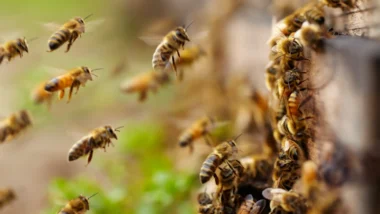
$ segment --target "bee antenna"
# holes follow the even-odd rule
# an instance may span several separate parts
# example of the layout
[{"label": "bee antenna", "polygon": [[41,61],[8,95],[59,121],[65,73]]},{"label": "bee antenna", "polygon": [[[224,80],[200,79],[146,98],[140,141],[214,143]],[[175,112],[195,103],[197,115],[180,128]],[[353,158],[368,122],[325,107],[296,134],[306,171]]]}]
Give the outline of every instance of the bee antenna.
[{"label": "bee antenna", "polygon": [[90,14],[83,19],[84,20],[85,20],[92,16],[94,14]]},{"label": "bee antenna", "polygon": [[96,193],[92,195],[87,198],[87,200],[88,200],[98,194],[99,193]]},{"label": "bee antenna", "polygon": [[92,71],[101,70],[105,68],[94,68],[96,69],[92,69]]},{"label": "bee antenna", "polygon": [[120,129],[124,127],[125,126],[120,126],[114,129],[115,131],[120,132],[119,128]]},{"label": "bee antenna", "polygon": [[239,135],[235,137],[233,141],[236,141],[239,137],[243,135],[245,133],[243,133],[239,134]]},{"label": "bee antenna", "polygon": [[33,41],[38,39],[38,37],[34,37],[30,39],[28,39],[28,41],[29,43]]},{"label": "bee antenna", "polygon": [[186,31],[192,24],[193,24],[194,20],[190,22],[185,28]]}]

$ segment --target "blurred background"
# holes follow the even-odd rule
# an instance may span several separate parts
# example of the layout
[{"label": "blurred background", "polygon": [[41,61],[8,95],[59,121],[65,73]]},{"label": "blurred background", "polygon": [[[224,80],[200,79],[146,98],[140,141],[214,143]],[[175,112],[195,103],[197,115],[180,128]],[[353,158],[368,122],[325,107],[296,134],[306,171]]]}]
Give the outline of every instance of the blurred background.
[{"label": "blurred background", "polygon": [[[18,199],[0,211],[5,214],[34,213],[56,213],[69,200],[81,194],[87,196],[97,193],[90,201],[90,214],[124,213],[195,213],[195,195],[201,186],[198,179],[199,167],[211,148],[202,142],[196,142],[194,151],[191,155],[188,149],[179,147],[177,141],[179,133],[195,120],[205,115],[211,115],[231,123],[216,130],[213,134],[215,142],[234,137],[241,132],[246,123],[244,117],[250,104],[244,101],[253,89],[265,93],[264,72],[269,51],[266,42],[271,33],[272,14],[277,13],[281,19],[304,1],[298,0],[290,1],[178,0],[158,0],[154,1],[130,0],[56,0],[21,0],[1,2],[0,35],[2,42],[17,35],[37,39],[29,44],[29,52],[9,63],[3,62],[0,68],[0,114],[3,118],[12,113],[22,109],[30,110],[34,123],[33,127],[11,142],[0,145],[0,186],[15,188]],[[122,83],[140,73],[150,71],[152,55],[156,47],[145,43],[138,38],[144,36],[161,37],[177,26],[188,24],[195,21],[189,29],[189,36],[195,40],[185,46],[200,45],[206,50],[206,55],[201,57],[190,68],[186,68],[184,81],[178,82],[173,71],[170,83],[158,89],[157,95],[149,92],[146,102],[139,102],[136,94],[123,94],[119,88]],[[55,94],[50,111],[45,104],[35,105],[31,98],[31,93],[38,84],[60,74],[57,70],[63,69],[67,70],[79,66],[105,69],[95,72],[98,77],[84,87],[66,105],[66,99],[58,101]],[[92,163],[85,168],[86,158],[68,163],[67,154],[72,145],[95,128],[103,125],[123,126],[114,147],[109,147],[106,152],[99,150],[95,151]],[[68,53],[64,52],[65,46],[51,53],[47,53],[47,41],[53,32],[43,26],[51,22],[61,24],[76,16],[84,17],[93,14],[86,23],[96,22],[93,28],[77,39]],[[256,140],[261,136],[250,136],[240,142]],[[255,149],[252,145],[247,149],[241,149],[243,154]],[[115,67],[124,65],[120,72],[115,73]]]}]

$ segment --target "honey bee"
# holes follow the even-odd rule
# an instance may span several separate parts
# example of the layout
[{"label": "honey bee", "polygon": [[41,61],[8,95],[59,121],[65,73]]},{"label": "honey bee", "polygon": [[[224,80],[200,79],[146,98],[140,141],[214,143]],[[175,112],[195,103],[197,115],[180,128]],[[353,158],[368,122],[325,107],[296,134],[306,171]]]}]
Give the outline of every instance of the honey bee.
[{"label": "honey bee", "polygon": [[315,24],[310,24],[309,22],[305,22],[301,29],[296,32],[295,35],[296,38],[299,38],[303,46],[312,48],[314,50],[319,52],[323,51],[324,46],[323,45],[323,38],[331,38],[331,35],[324,31],[323,28]]},{"label": "honey bee", "polygon": [[306,200],[302,195],[298,193],[277,188],[267,188],[262,193],[264,197],[270,200],[271,200],[270,205],[271,210],[273,210],[277,207],[281,207],[284,211],[289,212],[300,214],[305,214],[307,213],[307,209]]},{"label": "honey bee", "polygon": [[311,137],[311,133],[309,133],[308,127],[306,121],[307,120],[315,118],[311,116],[306,117],[293,119],[288,117],[289,116],[285,115],[283,117],[278,123],[277,130],[283,135],[285,135],[294,139],[301,140],[305,138],[306,137]]},{"label": "honey bee", "polygon": [[228,204],[229,207],[235,207],[235,196],[237,191],[239,178],[243,174],[244,170],[244,168],[239,160],[231,160],[228,165],[226,162],[224,165],[220,166],[218,171],[217,171],[216,175],[218,179],[216,194],[216,199],[219,204]]},{"label": "honey bee", "polygon": [[249,182],[252,183],[253,181],[253,185],[258,187],[259,189],[263,186],[268,187],[271,181],[270,182],[270,177],[272,173],[273,167],[273,159],[265,155],[253,155],[251,156],[240,159],[241,162],[245,170],[244,169],[244,174],[241,179],[245,182]]},{"label": "honey bee", "polygon": [[120,127],[114,129],[110,126],[106,125],[95,129],[87,135],[85,136],[77,142],[72,146],[68,153],[68,161],[72,161],[76,160],[80,157],[87,155],[88,155],[87,165],[91,162],[93,154],[94,149],[101,148],[103,148],[106,153],[106,147],[110,144],[112,144],[111,139],[113,138],[117,140],[117,136],[115,133],[115,131],[119,132]]},{"label": "honey bee", "polygon": [[31,97],[34,102],[34,103],[39,104],[46,102],[48,109],[50,109],[52,101],[52,93],[45,90],[45,88],[46,82],[43,82],[37,86],[32,93]]},{"label": "honey bee", "polygon": [[280,66],[272,61],[267,65],[265,75],[265,83],[266,87],[270,92],[275,86],[275,85],[277,78],[278,74],[280,74],[281,70],[280,71]]},{"label": "honey bee", "polygon": [[[304,14],[307,21],[307,22],[312,23],[318,24],[319,25],[323,25],[325,21],[325,14],[321,5],[316,5],[316,6],[305,11]],[[303,24],[305,24],[304,22]]]},{"label": "honey bee", "polygon": [[305,90],[302,88],[300,88],[300,85],[307,80],[301,80],[302,76],[302,72],[297,68],[296,67],[291,70],[285,71],[282,76],[283,77],[279,78],[276,82],[276,89],[277,89],[274,94],[278,100],[279,98],[280,102],[283,98],[286,102],[293,91],[298,89],[301,90]]},{"label": "honey bee", "polygon": [[26,110],[22,110],[20,111],[12,114],[7,118],[1,122],[0,127],[0,142],[3,142],[11,140],[27,128],[32,125],[31,118],[29,114]]},{"label": "honey bee", "polygon": [[0,208],[1,208],[8,204],[16,198],[16,196],[13,190],[8,188],[4,189],[1,189],[0,192]]},{"label": "honey bee", "polygon": [[135,92],[139,93],[139,100],[140,102],[144,101],[147,97],[147,94],[150,89],[154,93],[158,92],[157,91],[159,86],[168,83],[170,80],[169,76],[167,72],[160,72],[151,71],[144,73],[140,74],[124,83],[121,86],[121,90],[126,93],[131,93]]},{"label": "honey bee", "polygon": [[67,48],[65,52],[69,51],[72,45],[78,37],[80,37],[82,33],[85,33],[85,24],[84,20],[93,15],[91,14],[83,19],[80,17],[76,17],[68,21],[61,26],[58,31],[57,31],[49,38],[48,43],[49,50],[46,52],[51,52],[57,49],[62,46],[65,42],[68,42]]},{"label": "honey bee", "polygon": [[343,10],[348,10],[353,9],[358,7],[356,1],[357,0],[320,0],[321,3],[329,7],[336,8],[341,8]]},{"label": "honey bee", "polygon": [[198,45],[196,46],[194,46],[186,48],[185,49],[180,51],[179,54],[181,56],[180,58],[176,58],[175,63],[176,65],[179,69],[178,74],[178,78],[180,81],[183,80],[184,73],[183,72],[184,68],[188,67],[194,64],[195,61],[202,56],[206,54],[206,53],[203,48]]},{"label": "honey bee", "polygon": [[65,206],[65,207],[60,210],[57,214],[85,214],[90,208],[89,203],[89,199],[97,194],[98,193],[96,193],[91,196],[87,198],[81,195],[74,199],[69,201]]},{"label": "honey bee", "polygon": [[218,177],[216,176],[215,175],[215,171],[219,166],[221,164],[226,161],[226,163],[230,165],[228,159],[232,156],[237,153],[237,148],[235,140],[237,139],[236,137],[234,140],[226,141],[221,143],[215,147],[212,153],[208,155],[206,159],[203,163],[200,172],[200,180],[202,184],[203,184],[210,180],[210,179],[213,175],[217,184],[219,183]]},{"label": "honey bee", "polygon": [[66,88],[70,87],[68,99],[67,103],[69,103],[71,99],[72,93],[75,86],[76,90],[76,94],[79,90],[80,86],[85,87],[85,85],[88,80],[92,81],[92,75],[96,76],[92,72],[96,70],[100,70],[102,68],[94,69],[92,70],[85,66],[81,66],[70,70],[68,71],[64,74],[54,78],[48,81],[45,85],[45,90],[48,92],[52,92],[59,91],[58,96],[59,100],[60,100],[64,97],[65,91]]},{"label": "honey bee", "polygon": [[277,41],[276,45],[272,47],[270,57],[270,59],[276,62],[279,59],[284,58],[288,58],[292,60],[298,61],[302,60],[306,60],[308,59],[303,56],[304,55],[303,46],[298,39],[297,39],[293,37],[285,37]]},{"label": "honey bee", "polygon": [[273,186],[276,187],[286,189],[288,190],[292,188],[293,184],[299,179],[300,175],[300,171],[302,163],[306,160],[306,156],[303,149],[294,141],[285,137],[282,143],[281,150],[275,162],[272,177],[274,184]]},{"label": "honey bee", "polygon": [[254,202],[253,196],[250,194],[248,194],[245,198],[238,211],[237,214],[260,214],[264,209],[266,205],[266,201],[263,199],[260,200],[256,202]]},{"label": "honey bee", "polygon": [[163,72],[170,61],[170,57],[172,60],[172,65],[175,71],[177,71],[173,53],[177,52],[179,58],[180,54],[178,50],[182,47],[184,47],[186,41],[190,41],[189,37],[188,36],[187,31],[188,27],[193,23],[190,23],[186,28],[181,26],[171,31],[164,37],[162,41],[157,47],[153,55],[152,64],[153,69],[156,71]]},{"label": "honey bee", "polygon": [[26,39],[25,37],[23,38],[17,38],[16,40],[12,40],[7,42],[0,46],[0,65],[5,57],[6,58],[7,58],[9,62],[18,55],[19,55],[21,59],[23,55],[23,52],[27,52],[28,54],[28,44]]},{"label": "honey bee", "polygon": [[204,117],[196,121],[187,129],[180,135],[179,139],[179,143],[180,147],[184,147],[188,146],[190,149],[191,154],[193,150],[193,142],[198,139],[202,137],[204,137],[204,138],[206,142],[209,146],[212,146],[212,141],[210,138],[210,133],[211,129],[215,127],[215,122],[213,118],[209,117]]},{"label": "honey bee", "polygon": [[204,192],[198,194],[197,199],[199,205],[198,212],[200,214],[214,214],[215,212],[215,207],[214,207],[212,198],[208,193]]}]

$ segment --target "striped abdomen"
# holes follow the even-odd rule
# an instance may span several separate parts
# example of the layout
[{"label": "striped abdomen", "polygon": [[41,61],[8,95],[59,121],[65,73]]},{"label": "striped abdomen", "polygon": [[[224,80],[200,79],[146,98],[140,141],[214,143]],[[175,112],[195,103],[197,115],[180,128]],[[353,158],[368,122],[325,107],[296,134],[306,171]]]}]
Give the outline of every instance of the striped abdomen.
[{"label": "striped abdomen", "polygon": [[202,184],[206,183],[214,174],[216,169],[220,164],[222,159],[221,158],[218,154],[212,153],[206,158],[206,159],[202,165],[200,173],[200,180]]},{"label": "striped abdomen", "polygon": [[45,84],[45,90],[49,92],[54,92],[60,90],[62,90],[66,88],[71,86],[73,82],[73,77],[72,79],[71,75],[61,75],[63,76],[59,76],[52,79]]},{"label": "striped abdomen", "polygon": [[90,145],[89,144],[89,138],[87,137],[82,139],[73,145],[69,151],[68,156],[68,160],[71,161],[75,160],[83,156],[88,154],[91,150],[92,149]]},{"label": "striped abdomen", "polygon": [[298,117],[300,114],[300,112],[298,108],[300,102],[298,94],[298,91],[293,91],[290,96],[288,100],[288,104],[289,112],[291,116]]},{"label": "striped abdomen", "polygon": [[65,42],[69,40],[71,34],[69,30],[64,28],[59,30],[52,35],[48,41],[48,45],[50,50],[51,51],[55,50],[65,43]]},{"label": "striped abdomen", "polygon": [[164,41],[157,47],[153,55],[152,64],[153,67],[155,71],[164,71],[165,68],[168,64],[170,60],[170,58],[173,53],[173,52],[177,50],[174,46],[170,45],[168,42]]}]

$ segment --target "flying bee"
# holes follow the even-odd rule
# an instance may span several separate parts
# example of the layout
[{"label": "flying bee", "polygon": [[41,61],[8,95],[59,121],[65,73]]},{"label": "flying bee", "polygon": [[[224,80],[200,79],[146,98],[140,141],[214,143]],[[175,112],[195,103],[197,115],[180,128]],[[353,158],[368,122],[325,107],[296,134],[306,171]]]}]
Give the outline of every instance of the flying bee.
[{"label": "flying bee", "polygon": [[57,49],[62,46],[65,42],[68,42],[67,48],[65,52],[69,51],[72,45],[78,37],[80,37],[82,33],[85,33],[85,24],[84,20],[93,15],[91,14],[83,19],[80,17],[76,17],[70,20],[65,23],[49,38],[48,43],[49,50],[46,52],[51,52]]},{"label": "flying bee", "polygon": [[89,203],[89,199],[97,194],[98,193],[96,193],[91,196],[87,198],[81,195],[74,199],[69,201],[65,206],[65,207],[60,210],[57,214],[85,214],[90,208]]},{"label": "flying bee", "polygon": [[46,91],[45,88],[46,82],[43,82],[37,86],[34,90],[31,95],[32,99],[36,104],[40,104],[44,102],[46,102],[48,109],[50,109],[52,101],[53,93]]},{"label": "flying bee", "polygon": [[106,147],[110,144],[112,144],[111,139],[116,139],[117,141],[117,136],[114,131],[119,132],[120,127],[114,129],[110,126],[106,125],[95,129],[74,144],[71,148],[68,153],[68,161],[73,161],[78,159],[78,158],[83,156],[88,155],[87,165],[91,162],[93,154],[94,149],[101,148],[103,148],[106,153]]},{"label": "flying bee", "polygon": [[166,72],[162,72],[148,71],[150,72],[143,73],[136,76],[131,79],[127,80],[126,82],[121,84],[121,90],[126,93],[135,93],[133,92],[139,93],[139,100],[140,102],[144,101],[147,97],[147,94],[149,90],[153,91],[153,93],[156,93],[159,87],[160,86],[165,84],[169,82],[170,81],[169,74]]},{"label": "flying bee", "polygon": [[235,196],[237,191],[239,179],[242,175],[244,171],[244,168],[239,160],[231,160],[228,165],[226,162],[224,165],[220,166],[218,172],[217,170],[216,176],[218,179],[216,194],[216,199],[220,206],[222,204],[224,205],[228,204],[229,207],[235,207]]},{"label": "flying bee", "polygon": [[200,214],[214,214],[215,212],[215,208],[214,206],[212,197],[206,192],[203,192],[198,194],[197,199],[199,205],[198,212]]},{"label": "flying bee", "polygon": [[24,130],[30,126],[32,125],[31,118],[29,114],[26,110],[22,110],[20,111],[12,114],[7,118],[1,122],[0,127],[0,142],[3,142],[8,141],[12,139],[18,135]]},{"label": "flying bee", "polygon": [[264,199],[258,200],[260,201],[255,202],[252,195],[250,194],[248,194],[245,198],[238,211],[237,214],[260,214],[264,209],[266,205],[266,201]]},{"label": "flying bee", "polygon": [[235,140],[237,139],[236,137],[234,140],[226,141],[221,143],[214,148],[213,152],[208,155],[206,159],[203,163],[200,172],[200,180],[202,184],[203,184],[210,180],[210,179],[213,175],[217,184],[219,183],[218,178],[215,174],[215,170],[219,167],[219,165],[226,161],[228,165],[229,163],[228,159],[237,153],[237,148]]},{"label": "flying bee", "polygon": [[185,48],[179,52],[180,58],[176,58],[175,63],[178,68],[179,68],[178,77],[179,81],[183,80],[184,72],[183,70],[187,67],[189,67],[195,63],[200,57],[205,55],[206,53],[203,48],[198,45],[190,47],[186,48]]},{"label": "flying bee", "polygon": [[202,137],[204,137],[204,138],[206,142],[209,146],[212,146],[212,141],[210,138],[210,132],[215,126],[215,122],[213,118],[209,117],[206,116],[196,121],[187,129],[180,135],[179,139],[179,143],[180,147],[184,147],[188,146],[190,149],[191,154],[193,150],[193,142],[198,139]]},{"label": "flying bee", "polygon": [[174,52],[177,52],[179,58],[180,56],[179,49],[184,47],[186,41],[190,41],[189,37],[188,36],[187,31],[188,27],[193,23],[190,23],[186,28],[181,26],[180,26],[175,29],[171,31],[164,37],[162,41],[157,47],[153,55],[152,64],[152,66],[154,70],[159,72],[163,72],[170,61],[170,57],[172,60],[172,65],[175,71],[177,71],[175,62],[174,57]]},{"label": "flying bee", "polygon": [[13,190],[8,188],[4,189],[1,189],[0,192],[0,208],[1,208],[8,204],[17,198],[16,197],[16,196]]},{"label": "flying bee", "polygon": [[14,58],[19,55],[21,59],[23,55],[23,52],[27,52],[28,54],[28,44],[26,39],[25,37],[23,38],[18,38],[15,40],[8,41],[2,45],[0,47],[0,65],[5,57],[6,58],[7,58],[9,63],[13,58]]},{"label": "flying bee", "polygon": [[272,188],[268,188],[263,191],[263,196],[269,200],[271,200],[270,204],[271,210],[275,209],[276,207],[280,207],[287,212],[290,212],[299,214],[303,214],[307,213],[306,199],[301,195],[295,192],[289,191],[283,190],[285,189]]},{"label": "flying bee", "polygon": [[68,99],[67,103],[69,103],[71,99],[72,93],[75,86],[76,90],[76,93],[78,93],[80,86],[85,87],[85,85],[88,80],[92,81],[92,75],[95,75],[92,71],[103,69],[101,68],[95,69],[91,70],[91,69],[85,66],[81,66],[70,70],[68,71],[64,74],[54,78],[48,81],[45,85],[45,90],[48,92],[52,92],[59,91],[58,96],[59,100],[60,100],[64,97],[66,88],[70,87]]}]

